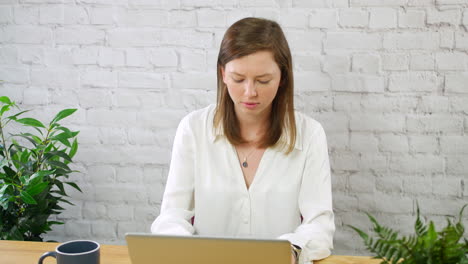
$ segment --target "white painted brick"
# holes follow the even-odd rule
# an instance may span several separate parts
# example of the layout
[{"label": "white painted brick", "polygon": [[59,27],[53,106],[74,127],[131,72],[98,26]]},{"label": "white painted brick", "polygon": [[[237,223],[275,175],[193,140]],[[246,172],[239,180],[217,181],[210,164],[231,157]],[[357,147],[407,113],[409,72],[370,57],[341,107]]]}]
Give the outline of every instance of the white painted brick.
[{"label": "white painted brick", "polygon": [[168,83],[166,75],[157,73],[139,72],[119,72],[118,79],[119,77],[119,87],[128,88],[141,88],[160,89],[164,89],[168,88]]},{"label": "white painted brick", "polygon": [[80,106],[85,109],[93,108],[97,106],[104,107],[110,107],[111,105],[111,95],[109,91],[105,90],[97,89],[80,89],[80,91],[78,94],[78,98]]},{"label": "white painted brick", "polygon": [[77,27],[70,27],[58,28],[56,31],[56,42],[59,44],[80,44],[85,45],[96,44],[100,44],[104,43],[105,35],[104,31],[91,27],[75,26]]},{"label": "white painted brick", "polygon": [[109,217],[115,222],[125,221],[132,220],[133,218],[133,210],[132,206],[126,205],[108,205],[107,208],[107,212]]},{"label": "white painted brick", "polygon": [[[418,201],[420,205],[420,210],[426,215],[439,215],[441,216],[437,222],[437,218],[433,217],[436,226],[439,227],[445,226],[447,222],[446,219],[449,215],[457,217],[461,208],[466,204],[466,199],[458,199],[438,197],[436,198],[427,196],[425,197],[421,197]],[[446,206],[449,204],[454,206]]]},{"label": "white painted brick", "polygon": [[102,144],[107,145],[125,145],[127,142],[127,137],[126,132],[123,128],[119,128],[111,127],[112,128],[101,127],[99,130],[99,137]]},{"label": "white painted brick", "polygon": [[380,34],[372,33],[350,32],[331,32],[328,33],[324,44],[325,50],[366,50],[364,51],[382,49],[382,42]]},{"label": "white painted brick", "polygon": [[300,0],[292,0],[292,6],[296,8],[319,8],[330,7],[330,6],[327,0],[318,0],[314,1]]},{"label": "white painted brick", "polygon": [[381,66],[381,61],[379,56],[378,55],[368,54],[362,55],[364,54],[357,54],[353,56],[352,63],[352,71],[354,72],[365,73],[376,74],[380,72]]},{"label": "white painted brick", "polygon": [[330,77],[326,74],[321,73],[317,72],[299,72],[294,75],[294,83],[296,91],[311,91],[315,92],[320,91],[329,91],[331,86],[331,82]]},{"label": "white painted brick", "polygon": [[[125,0],[119,0],[121,1],[123,6],[131,5],[130,6],[132,7],[143,8],[147,8],[168,9],[173,9],[180,8],[181,4],[177,1],[169,0],[156,0],[158,1],[152,0],[133,0],[129,2]],[[114,3],[114,1],[108,0],[112,3]]]},{"label": "white painted brick", "polygon": [[333,133],[327,133],[327,139],[328,147],[331,152],[336,151],[341,151],[345,150],[349,148],[349,139],[348,135],[341,132],[335,133],[331,132]]},{"label": "white painted brick", "polygon": [[406,193],[411,193],[414,195],[427,195],[432,193],[432,180],[430,177],[424,176],[408,176],[403,179],[403,191]]},{"label": "white painted brick", "polygon": [[226,25],[226,15],[224,11],[220,10],[204,9],[202,9],[197,11],[197,16],[198,26],[203,27],[220,27],[224,28]]},{"label": "white painted brick", "polygon": [[371,174],[365,173],[358,173],[350,175],[349,180],[350,191],[361,194],[362,193],[374,193],[375,187],[375,176]]},{"label": "white painted brick", "polygon": [[150,52],[144,49],[140,48],[127,48],[129,49],[125,49],[125,58],[126,66],[133,67],[149,67],[150,65]]},{"label": "white painted brick", "polygon": [[13,64],[17,64],[18,60],[18,50],[15,46],[3,45],[0,48],[0,63],[4,65]]},{"label": "white painted brick", "polygon": [[121,26],[140,27],[148,26],[155,27],[159,27],[167,25],[168,19],[168,12],[161,10],[153,10],[149,9],[147,10],[143,9],[138,10],[126,9],[128,10],[119,9],[116,16],[116,20],[117,24]]},{"label": "white painted brick", "polygon": [[363,171],[381,173],[387,171],[388,171],[388,157],[383,155],[384,154],[368,153],[362,153],[359,160],[359,171]]},{"label": "white painted brick", "polygon": [[155,132],[149,129],[136,128],[132,128],[128,130],[128,135],[129,143],[132,144],[137,145],[135,144],[142,145],[154,145],[156,141],[154,136]]},{"label": "white painted brick", "polygon": [[461,14],[459,8],[455,9],[447,10],[440,11],[435,9],[430,8],[429,10],[428,8],[427,19],[427,24],[431,25],[438,24],[445,24],[457,26],[460,24],[461,20]]},{"label": "white painted brick", "polygon": [[425,53],[421,54],[411,54],[410,57],[410,69],[413,70],[434,70],[435,68],[435,60],[433,54],[430,54]]},{"label": "white painted brick", "polygon": [[99,55],[98,62],[100,66],[105,67],[115,67],[124,66],[125,64],[125,54],[123,50],[119,50],[108,48],[100,48],[99,51]]},{"label": "white painted brick", "polygon": [[345,73],[350,72],[351,66],[351,64],[349,56],[345,54],[341,55],[337,54],[329,54],[324,57],[323,61],[324,67],[323,67],[325,72],[332,73]]},{"label": "white painted brick", "polygon": [[152,47],[157,46],[160,42],[161,36],[159,30],[154,29],[150,28],[117,28],[108,30],[106,35],[107,41],[111,47],[133,47],[131,48],[140,47]]},{"label": "white painted brick", "polygon": [[332,75],[332,91],[355,92],[373,92],[377,93],[384,92],[384,80],[382,77],[357,74],[349,75]]},{"label": "white painted brick", "polygon": [[97,126],[98,127],[108,126],[109,127],[119,127],[127,125],[136,125],[136,113],[134,112],[123,110],[116,110],[94,109],[88,109],[87,112],[87,118],[88,124]]},{"label": "white painted brick", "polygon": [[189,49],[191,50],[185,49],[183,49],[179,51],[180,63],[181,69],[186,70],[198,70],[202,71],[206,69],[207,66],[206,61],[206,56],[204,51]]},{"label": "white painted brick", "polygon": [[49,91],[49,103],[54,105],[55,106],[63,106],[64,108],[68,108],[72,105],[73,106],[77,106],[79,105],[79,101],[77,97],[77,92],[72,90],[51,90],[53,91]]},{"label": "white painted brick", "polygon": [[440,42],[439,35],[435,32],[402,32],[398,33],[385,33],[383,40],[383,48],[390,50],[434,50],[438,48]]},{"label": "white painted brick", "polygon": [[11,100],[16,102],[17,104],[21,104],[23,100],[23,91],[27,88],[27,84],[14,84],[10,83],[0,82],[0,88],[3,96],[8,96]]},{"label": "white painted brick", "polygon": [[128,166],[124,167],[118,167],[116,171],[116,178],[117,182],[124,183],[141,183],[141,180],[143,176],[143,172],[141,168],[136,166]]},{"label": "white painted brick", "polygon": [[8,83],[21,84],[29,83],[30,78],[29,75],[29,71],[27,68],[23,67],[0,67],[0,80],[1,80]]},{"label": "white painted brick", "polygon": [[0,24],[8,24],[12,22],[13,20],[13,16],[12,7],[8,6],[0,6]]},{"label": "white painted brick", "polygon": [[437,137],[429,135],[410,135],[409,138],[410,153],[437,153],[439,150],[439,143]]},{"label": "white painted brick", "polygon": [[435,56],[436,65],[438,70],[441,71],[447,70],[450,71],[461,71],[466,70],[468,59],[467,55],[464,53],[458,52],[444,53],[446,52],[442,53],[436,53]]},{"label": "white painted brick", "polygon": [[386,7],[393,6],[397,7],[398,6],[402,6],[406,5],[407,0],[350,0],[350,5],[351,7],[356,6],[361,6],[365,7],[370,6],[381,7],[379,6]]},{"label": "white painted brick", "polygon": [[92,65],[97,64],[98,60],[99,49],[98,47],[86,46],[82,46],[77,48],[72,49],[71,53],[72,59],[73,64],[78,65]]},{"label": "white painted brick", "polygon": [[[444,157],[439,156],[435,156],[427,154],[415,154],[413,155],[391,156],[389,165],[391,171],[401,172],[408,173],[416,173],[420,174],[425,173],[442,173],[444,170]],[[407,185],[405,181],[403,186]],[[430,188],[426,188],[429,189],[430,193]]]},{"label": "white painted brick", "polygon": [[405,127],[405,117],[397,114],[376,114],[366,113],[364,114],[352,114],[350,121],[350,131],[364,131],[393,132],[403,132]]},{"label": "white painted brick", "polygon": [[36,88],[32,87],[34,88],[29,88],[24,90],[24,98],[23,102],[24,104],[35,105],[47,105],[49,101],[49,93],[47,89],[48,88]]},{"label": "white painted brick", "polygon": [[111,25],[116,24],[117,20],[117,12],[118,12],[116,7],[94,7],[89,9],[90,17],[90,23],[94,25]]},{"label": "white painted brick", "polygon": [[303,103],[304,107],[303,110],[308,113],[313,113],[326,111],[327,112],[331,111],[333,108],[333,100],[332,96],[328,95],[323,95],[316,93],[310,93],[312,94],[303,95]]},{"label": "white painted brick", "polygon": [[255,1],[243,0],[239,0],[239,3],[240,7],[278,7],[278,5],[277,1],[273,0],[259,0]]},{"label": "white painted brick", "polygon": [[361,94],[357,93],[349,94],[344,94],[338,93],[333,96],[333,102],[334,100],[333,106],[334,110],[338,111],[349,112],[353,112],[360,111],[361,109]]},{"label": "white painted brick", "polygon": [[155,110],[151,111],[141,111],[137,113],[138,123],[143,124],[145,128],[173,128],[177,127],[181,119],[185,116],[185,112],[173,110]]},{"label": "white painted brick", "polygon": [[172,88],[179,89],[193,89],[210,90],[216,88],[216,74],[211,72],[207,73],[206,72],[194,73],[177,73],[171,73],[171,78]]},{"label": "white painted brick", "polygon": [[426,15],[425,11],[421,10],[411,10],[401,11],[401,9],[398,13],[398,26],[401,28],[423,28],[425,27],[426,19]]},{"label": "white painted brick", "polygon": [[85,202],[83,206],[83,217],[88,220],[96,220],[105,218],[107,214],[107,210],[105,205],[100,203],[92,202]]},{"label": "white painted brick", "polygon": [[433,6],[434,4],[434,0],[409,0],[408,2],[408,6],[415,7],[422,7]]},{"label": "white painted brick", "polygon": [[405,135],[385,133],[380,135],[379,149],[384,152],[399,152],[408,153],[409,151],[409,146],[407,137]]},{"label": "white painted brick", "polygon": [[333,9],[317,9],[319,10],[314,10],[310,13],[309,18],[309,26],[312,28],[316,28],[335,29],[337,26],[337,11]]},{"label": "white painted brick", "polygon": [[392,92],[433,92],[437,90],[437,84],[438,78],[436,74],[431,72],[410,72],[408,73],[394,73],[390,74],[389,79],[389,85],[388,89]]},{"label": "white painted brick", "polygon": [[[118,240],[123,241],[125,240],[125,235],[130,232],[145,233],[146,233],[150,232],[150,228],[152,221],[143,221],[135,216],[137,220],[129,221],[119,221],[117,224],[117,236]],[[153,221],[156,217],[152,219]]]},{"label": "white painted brick", "polygon": [[408,70],[409,60],[408,55],[405,53],[384,53],[381,55],[382,59],[382,68],[383,70],[392,71],[404,71]]},{"label": "white painted brick", "polygon": [[363,28],[368,26],[369,24],[369,15],[367,10],[355,8],[351,8],[349,9],[340,9],[339,12],[339,22],[340,26],[344,27],[359,28]]},{"label": "white painted brick", "polygon": [[19,25],[30,24],[38,24],[39,22],[39,6],[31,6],[15,5],[14,8],[14,22]]},{"label": "white painted brick", "polygon": [[463,17],[462,20],[462,25],[466,28],[468,29],[468,9],[464,9],[462,16]]},{"label": "white painted brick", "polygon": [[280,25],[286,28],[306,28],[309,22],[308,19],[308,12],[300,9],[287,9],[283,11],[285,12],[281,12],[279,17],[279,21]]},{"label": "white painted brick", "polygon": [[294,65],[297,69],[307,71],[320,71],[321,69],[321,63],[320,56],[318,55],[293,55],[294,61]]},{"label": "white painted brick", "polygon": [[84,72],[81,72],[81,78],[82,86],[87,87],[102,87],[115,88],[117,85],[117,74],[115,71],[103,70],[93,70],[91,69]]},{"label": "white painted brick", "polygon": [[93,127],[85,127],[81,126],[78,130],[80,131],[79,136],[79,141],[80,147],[86,145],[91,145],[100,144],[100,141],[98,137],[98,129]]},{"label": "white painted brick", "polygon": [[376,137],[371,133],[352,132],[350,135],[350,150],[354,153],[374,153],[378,152],[378,141]]},{"label": "white painted brick", "polygon": [[429,114],[436,113],[445,113],[449,111],[449,100],[448,98],[444,96],[439,96],[434,95],[430,96],[422,96],[419,103],[417,110],[418,112],[429,113]]},{"label": "white painted brick", "polygon": [[113,105],[114,105],[120,108],[139,108],[141,104],[140,98],[142,97],[142,94],[138,93],[134,91],[115,91],[112,96]]},{"label": "white painted brick", "polygon": [[321,50],[322,46],[322,32],[299,31],[295,30],[285,31],[285,34],[292,52],[307,51],[311,51],[316,52]]},{"label": "white painted brick", "polygon": [[417,115],[409,115],[407,118],[407,127],[408,131],[413,132],[441,133],[442,132],[447,133],[451,132],[460,133],[463,131],[463,121],[462,117],[439,114],[435,114],[431,115],[425,115],[421,116]]},{"label": "white painted brick", "polygon": [[454,33],[451,29],[447,29],[443,28],[439,30],[440,38],[440,46],[441,48],[452,49],[454,46],[455,36],[454,38]]},{"label": "white painted brick", "polygon": [[162,30],[160,37],[161,44],[190,47],[197,48],[208,48],[212,46],[213,42],[213,34],[209,32],[204,32],[191,30],[181,29],[179,30]]},{"label": "white painted brick", "polygon": [[87,180],[93,184],[108,184],[116,182],[115,178],[116,172],[114,167],[109,165],[93,165],[88,167],[88,169]]},{"label": "white painted brick", "polygon": [[388,193],[400,193],[402,190],[403,185],[402,182],[403,182],[401,177],[394,173],[392,173],[388,175],[383,175],[380,177],[376,177],[375,186],[376,184],[376,190],[381,192]]},{"label": "white painted brick", "polygon": [[[160,208],[157,206],[150,206],[152,207],[144,206],[135,206],[134,215],[135,219],[139,220],[154,221],[154,220],[159,214]],[[150,225],[149,225],[145,227],[145,229],[149,229],[150,227]]]},{"label": "white painted brick", "polygon": [[465,175],[468,170],[468,155],[463,155],[457,154],[459,155],[452,155],[447,157],[447,172],[451,174],[458,174]]},{"label": "white painted brick", "polygon": [[381,29],[396,28],[397,26],[397,13],[395,9],[387,8],[374,8],[370,10],[370,12],[369,27],[375,29]]},{"label": "white painted brick", "polygon": [[72,237],[75,239],[88,239],[93,236],[91,236],[91,226],[89,222],[88,221],[78,220],[69,220],[64,222],[65,224],[64,223],[65,234],[70,237]]},{"label": "white painted brick", "polygon": [[448,93],[468,93],[468,89],[467,85],[468,81],[468,74],[466,73],[454,73],[452,74],[447,74],[445,77],[445,91]]},{"label": "white painted brick", "polygon": [[253,15],[253,13],[251,9],[245,10],[247,9],[240,9],[236,8],[231,10],[226,10],[226,25],[229,26],[241,19],[247,17],[252,17]]},{"label": "white painted brick", "polygon": [[458,178],[451,178],[440,176],[432,178],[433,183],[432,185],[434,194],[440,196],[446,196],[457,197],[455,196],[461,197],[463,189],[462,180]]},{"label": "white painted brick", "polygon": [[64,24],[68,25],[75,24],[88,24],[90,23],[87,11],[85,7],[79,6],[68,6],[68,5],[64,7]]},{"label": "white painted brick", "polygon": [[357,154],[351,153],[337,153],[337,154],[330,157],[330,164],[334,171],[359,171],[359,167],[358,166],[359,162],[359,158]]},{"label": "white painted brick", "polygon": [[[71,205],[60,201],[59,206],[60,206],[64,209],[57,218],[61,220],[67,220],[63,222],[65,222],[71,220],[81,219],[82,217],[81,211],[82,206],[82,202],[71,201],[76,205]],[[65,198],[65,199],[70,201],[70,199]]]},{"label": "white painted brick", "polygon": [[65,65],[70,66],[73,64],[73,60],[71,51],[71,47],[66,47],[48,48],[44,49],[44,64],[49,67],[62,67]]},{"label": "white painted brick", "polygon": [[278,21],[280,18],[280,12],[278,9],[274,8],[270,8],[266,7],[262,8],[263,7],[258,7],[253,10],[253,17],[257,17],[271,20],[276,21]]},{"label": "white painted brick", "polygon": [[195,26],[197,22],[196,11],[190,10],[171,10],[168,15],[168,25],[172,27],[190,27]]},{"label": "white painted brick", "polygon": [[452,96],[454,97],[449,97],[450,109],[451,112],[461,112],[467,114],[468,114],[468,97],[466,96]]},{"label": "white painted brick", "polygon": [[145,166],[143,169],[143,181],[146,183],[150,183],[150,184],[158,182],[163,182],[165,183],[167,173],[163,168],[159,167],[149,166]]},{"label": "white painted brick", "polygon": [[401,113],[413,112],[416,108],[418,104],[418,100],[415,96],[401,95],[395,95],[369,94],[363,94],[361,100],[361,106],[363,111],[372,113],[379,112],[385,113],[392,112],[403,112]]},{"label": "white painted brick", "polygon": [[149,203],[152,204],[160,205],[161,204],[164,192],[164,185],[161,183],[156,183],[150,187],[147,188],[147,190],[149,198]]},{"label": "white painted brick", "polygon": [[63,70],[56,68],[54,69],[35,69],[31,70],[31,82],[41,86],[58,89],[75,89],[79,87],[79,74],[77,70]]},{"label": "white painted brick", "polygon": [[39,15],[40,13],[39,20],[40,24],[63,24],[64,22],[64,5],[42,5],[44,6],[40,6],[40,8]]},{"label": "white painted brick", "polygon": [[50,44],[52,41],[52,30],[49,28],[37,26],[9,26],[4,28],[4,37],[6,42],[14,43],[19,44]]},{"label": "white painted brick", "polygon": [[442,153],[457,154],[468,154],[468,136],[441,136],[440,139],[440,144]]},{"label": "white painted brick", "polygon": [[113,221],[108,221],[101,220],[97,221],[93,221],[91,224],[91,228],[92,234],[94,237],[98,237],[106,239],[111,239],[116,238],[116,225],[117,223]]}]

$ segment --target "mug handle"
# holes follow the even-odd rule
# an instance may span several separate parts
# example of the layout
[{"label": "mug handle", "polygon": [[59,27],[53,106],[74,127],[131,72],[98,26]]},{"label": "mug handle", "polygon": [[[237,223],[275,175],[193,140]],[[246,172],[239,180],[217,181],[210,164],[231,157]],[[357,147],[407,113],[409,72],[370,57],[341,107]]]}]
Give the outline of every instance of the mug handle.
[{"label": "mug handle", "polygon": [[42,264],[44,259],[47,257],[50,257],[48,256],[56,258],[56,252],[54,251],[50,251],[45,253],[39,258],[38,264]]}]

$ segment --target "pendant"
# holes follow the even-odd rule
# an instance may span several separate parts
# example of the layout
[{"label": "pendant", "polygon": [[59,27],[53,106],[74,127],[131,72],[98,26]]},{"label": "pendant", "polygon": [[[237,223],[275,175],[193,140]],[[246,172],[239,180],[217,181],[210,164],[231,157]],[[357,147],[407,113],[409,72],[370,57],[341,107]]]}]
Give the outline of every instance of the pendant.
[{"label": "pendant", "polygon": [[246,168],[248,167],[248,165],[247,161],[244,161],[242,164],[243,167]]}]

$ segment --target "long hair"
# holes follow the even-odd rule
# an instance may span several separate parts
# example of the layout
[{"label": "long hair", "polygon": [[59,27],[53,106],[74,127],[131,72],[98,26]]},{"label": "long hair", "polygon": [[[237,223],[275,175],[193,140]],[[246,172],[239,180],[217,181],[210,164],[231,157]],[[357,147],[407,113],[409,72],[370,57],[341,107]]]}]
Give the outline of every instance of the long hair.
[{"label": "long hair", "polygon": [[235,59],[261,51],[268,51],[272,52],[274,59],[281,71],[281,79],[277,93],[272,103],[272,108],[269,120],[269,126],[259,143],[260,147],[268,147],[276,145],[282,136],[288,140],[283,147],[286,147],[286,153],[290,153],[294,147],[296,139],[296,127],[294,113],[294,103],[293,105],[294,90],[292,66],[292,58],[288,43],[282,30],[278,23],[270,20],[258,18],[245,18],[236,22],[228,28],[222,40],[217,62],[217,104],[214,119],[214,129],[222,128],[225,135],[231,144],[236,145],[246,142],[241,136],[239,123],[234,108],[234,104],[229,95],[227,87],[223,81],[221,69],[223,69],[227,63]]}]

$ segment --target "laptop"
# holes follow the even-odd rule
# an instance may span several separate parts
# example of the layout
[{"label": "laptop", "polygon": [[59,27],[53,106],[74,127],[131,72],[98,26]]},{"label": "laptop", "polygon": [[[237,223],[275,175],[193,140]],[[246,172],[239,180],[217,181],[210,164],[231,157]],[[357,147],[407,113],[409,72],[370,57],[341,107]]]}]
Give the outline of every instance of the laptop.
[{"label": "laptop", "polygon": [[286,264],[291,264],[291,249],[290,242],[286,240],[241,239],[237,238],[206,237],[194,236],[176,236],[158,235],[142,233],[128,233],[125,235],[132,264],[247,264],[251,263]]}]

